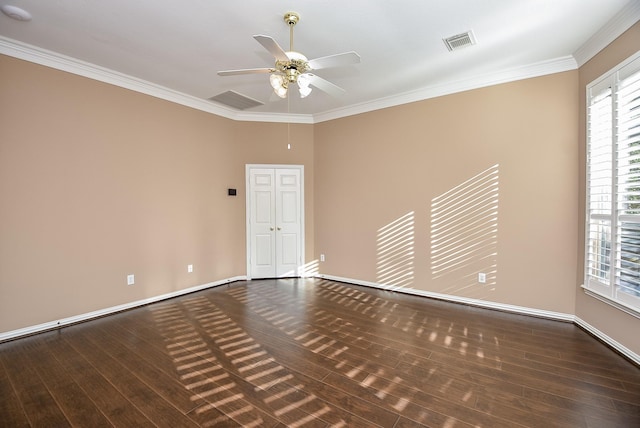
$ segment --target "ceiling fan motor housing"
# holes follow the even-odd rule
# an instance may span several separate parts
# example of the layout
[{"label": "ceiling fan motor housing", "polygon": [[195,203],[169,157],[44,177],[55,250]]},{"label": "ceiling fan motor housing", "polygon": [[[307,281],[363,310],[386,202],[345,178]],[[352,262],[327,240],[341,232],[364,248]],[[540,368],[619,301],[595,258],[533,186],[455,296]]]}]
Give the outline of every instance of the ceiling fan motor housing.
[{"label": "ceiling fan motor housing", "polygon": [[287,79],[291,82],[295,82],[299,75],[311,70],[311,67],[309,66],[307,58],[303,55],[297,52],[290,51],[286,53],[289,58],[289,61],[276,61],[276,69],[287,76]]}]

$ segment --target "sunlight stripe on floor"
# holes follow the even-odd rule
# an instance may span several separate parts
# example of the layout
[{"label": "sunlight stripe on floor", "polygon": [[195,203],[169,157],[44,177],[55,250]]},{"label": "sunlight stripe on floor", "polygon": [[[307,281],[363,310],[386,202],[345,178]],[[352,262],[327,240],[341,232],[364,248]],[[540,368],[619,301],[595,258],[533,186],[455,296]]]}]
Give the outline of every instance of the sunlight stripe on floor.
[{"label": "sunlight stripe on floor", "polygon": [[204,369],[189,373],[181,376],[179,380],[186,380],[191,378],[209,373],[213,371],[219,370],[222,368],[218,365],[214,366]]},{"label": "sunlight stripe on floor", "polygon": [[317,419],[324,414],[328,413],[331,409],[325,406],[321,409],[311,414],[310,414],[306,417],[288,425],[288,427],[295,428],[299,427],[303,425],[312,420]]},{"label": "sunlight stripe on floor", "polygon": [[288,380],[293,379],[293,375],[289,374],[285,376],[284,376],[257,386],[253,389],[256,391],[261,390],[259,389],[265,390],[275,385]]},{"label": "sunlight stripe on floor", "polygon": [[280,366],[277,366],[272,368],[255,374],[247,377],[244,379],[250,382],[252,381],[276,372],[279,371],[284,370],[284,367]]},{"label": "sunlight stripe on floor", "polygon": [[241,374],[242,372],[250,370],[260,366],[268,364],[275,361],[276,360],[272,357],[270,357],[265,359],[254,363],[249,364],[238,369],[238,370]]},{"label": "sunlight stripe on floor", "polygon": [[286,396],[299,391],[303,389],[305,387],[301,384],[300,384],[293,387],[291,387],[285,390],[278,393],[272,395],[268,397],[263,400],[267,404],[271,402],[282,398]]},{"label": "sunlight stripe on floor", "polygon": [[278,416],[278,417],[295,409],[299,408],[305,404],[310,402],[317,398],[313,395],[309,395],[303,399],[296,402],[290,404],[282,408],[275,411],[274,415]]},{"label": "sunlight stripe on floor", "polygon": [[230,375],[226,373],[222,373],[222,374],[213,377],[209,377],[200,381],[193,383],[185,385],[186,388],[190,390],[201,386],[209,383],[213,383],[226,378]]},{"label": "sunlight stripe on floor", "polygon": [[267,352],[265,351],[260,351],[255,353],[242,357],[232,360],[231,361],[232,364],[236,364],[245,361],[261,356],[267,354]]},{"label": "sunlight stripe on floor", "polygon": [[237,385],[234,381],[224,385],[222,385],[213,389],[202,392],[199,393],[191,397],[191,401],[195,401],[201,398],[205,398],[229,389],[236,386]]}]

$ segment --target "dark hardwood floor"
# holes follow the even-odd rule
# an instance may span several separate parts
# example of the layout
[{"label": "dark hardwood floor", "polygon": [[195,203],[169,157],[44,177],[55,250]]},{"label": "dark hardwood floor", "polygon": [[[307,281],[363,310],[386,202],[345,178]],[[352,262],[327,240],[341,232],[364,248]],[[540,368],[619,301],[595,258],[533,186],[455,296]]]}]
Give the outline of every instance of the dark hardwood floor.
[{"label": "dark hardwood floor", "polygon": [[640,427],[640,369],[611,350],[573,324],[504,313],[318,279],[285,279],[234,283],[54,331],[0,344],[0,427],[99,427],[104,426],[233,427],[416,427]]}]

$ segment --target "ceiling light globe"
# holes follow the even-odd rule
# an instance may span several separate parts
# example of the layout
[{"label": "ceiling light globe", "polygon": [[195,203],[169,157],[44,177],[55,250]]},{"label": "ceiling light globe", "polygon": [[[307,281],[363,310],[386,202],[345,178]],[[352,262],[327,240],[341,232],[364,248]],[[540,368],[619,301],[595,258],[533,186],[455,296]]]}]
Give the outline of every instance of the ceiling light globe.
[{"label": "ceiling light globe", "polygon": [[300,87],[299,90],[301,99],[302,98],[304,98],[310,94],[312,90],[312,88],[308,86],[304,87]]},{"label": "ceiling light globe", "polygon": [[286,98],[287,94],[287,87],[282,86],[274,89],[274,92],[281,98]]},{"label": "ceiling light globe", "polygon": [[283,87],[284,79],[285,78],[281,75],[277,74],[271,74],[270,79],[270,83],[273,88],[277,91],[278,89]]}]

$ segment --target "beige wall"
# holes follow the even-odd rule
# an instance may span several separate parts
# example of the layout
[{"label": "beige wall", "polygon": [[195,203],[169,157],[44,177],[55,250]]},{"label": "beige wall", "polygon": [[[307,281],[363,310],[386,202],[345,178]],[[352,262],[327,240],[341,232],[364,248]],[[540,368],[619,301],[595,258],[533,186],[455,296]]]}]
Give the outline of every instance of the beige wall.
[{"label": "beige wall", "polygon": [[585,203],[585,179],[586,117],[586,86],[591,82],[613,68],[640,49],[640,22],[636,24],[583,66],[579,70],[580,87],[579,146],[580,185],[578,194],[580,203],[579,236],[577,252],[579,262],[577,266],[576,315],[583,320],[636,353],[640,355],[640,340],[638,334],[640,330],[640,319],[627,314],[585,294],[580,287],[583,282],[584,265],[583,261],[585,220],[583,215]]},{"label": "beige wall", "polygon": [[[321,273],[366,281],[393,283],[410,288],[570,314],[575,314],[638,354],[638,320],[584,295],[581,290],[584,175],[584,85],[633,53],[640,35],[639,23],[580,70],[499,85],[313,125],[290,125],[293,149],[286,150],[287,124],[236,122],[112,86],[0,55],[0,290],[0,333],[135,301],[246,273],[245,247],[244,165],[251,163],[300,164],[305,166],[307,262],[324,253],[327,261],[320,264]],[[124,277],[135,272],[137,285],[128,288]],[[487,285],[477,283],[477,272],[487,272]],[[238,197],[227,197],[227,187],[238,188]],[[194,264],[194,274],[185,273],[188,263]]]},{"label": "beige wall", "polygon": [[[305,164],[307,213],[313,213],[313,134],[311,125],[291,125],[291,136],[296,139],[291,150],[286,149],[287,125],[236,122],[127,90],[0,55],[0,244],[0,333],[131,302],[246,273],[245,248],[245,163]],[[313,256],[313,222],[307,222],[307,255]],[[136,285],[126,286],[126,274],[136,274]],[[238,188],[238,197],[227,197],[228,187]],[[195,265],[193,274],[186,273],[187,263]]]},{"label": "beige wall", "polygon": [[[578,72],[574,71],[480,89],[322,123],[315,126],[316,204],[316,255],[324,253],[327,260],[319,265],[321,273],[366,281],[391,283],[403,287],[570,314],[574,312],[576,275],[577,207],[578,166],[577,157]],[[414,254],[412,258],[389,254],[387,242]],[[393,229],[393,222],[407,215],[413,219],[413,227]],[[404,281],[391,278],[385,268],[390,265],[404,275]],[[478,284],[478,272],[488,273],[487,284]]]}]

